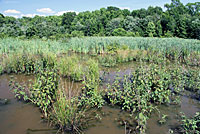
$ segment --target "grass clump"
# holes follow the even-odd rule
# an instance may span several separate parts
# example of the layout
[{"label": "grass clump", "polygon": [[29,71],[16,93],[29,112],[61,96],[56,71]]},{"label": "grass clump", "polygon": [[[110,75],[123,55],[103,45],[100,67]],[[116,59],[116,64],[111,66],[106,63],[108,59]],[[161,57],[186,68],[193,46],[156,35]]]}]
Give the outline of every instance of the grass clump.
[{"label": "grass clump", "polygon": [[18,53],[20,54],[9,55],[7,58],[3,59],[2,66],[4,70],[4,72],[9,73],[29,73],[27,74],[33,73],[37,73],[42,70],[48,67],[55,67],[56,65],[55,55],[50,53],[48,54],[32,55],[27,53],[21,54],[23,53]]},{"label": "grass clump", "polygon": [[84,74],[83,67],[79,62],[78,58],[76,57],[65,57],[61,59],[58,64],[58,68],[60,72],[61,75],[65,77],[68,77],[75,81],[79,81],[83,80]]},{"label": "grass clump", "polygon": [[58,90],[56,93],[56,98],[55,102],[52,107],[52,110],[50,114],[50,119],[52,123],[56,125],[59,129],[61,131],[66,131],[70,132],[81,133],[82,127],[86,125],[87,122],[86,117],[87,117],[86,115],[87,107],[79,107],[78,102],[79,104],[79,101],[77,97],[71,96],[68,94],[66,94],[65,90]]}]

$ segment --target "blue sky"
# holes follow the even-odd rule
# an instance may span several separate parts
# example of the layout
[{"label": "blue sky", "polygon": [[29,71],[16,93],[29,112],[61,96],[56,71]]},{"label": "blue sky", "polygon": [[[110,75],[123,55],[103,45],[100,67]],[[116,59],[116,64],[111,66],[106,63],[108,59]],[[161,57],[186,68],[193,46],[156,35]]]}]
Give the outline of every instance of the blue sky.
[{"label": "blue sky", "polygon": [[[17,17],[26,16],[32,17],[35,15],[45,15],[43,16],[50,15],[62,15],[62,13],[69,11],[81,12],[84,11],[91,11],[102,8],[103,7],[111,6],[115,6],[119,7],[123,9],[126,8],[130,10],[138,9],[142,8],[146,8],[149,6],[158,6],[163,7],[165,3],[169,3],[172,1],[170,0],[0,0],[0,13],[2,13],[5,15]],[[199,0],[181,0],[181,2],[185,4],[191,2],[196,2]]]}]

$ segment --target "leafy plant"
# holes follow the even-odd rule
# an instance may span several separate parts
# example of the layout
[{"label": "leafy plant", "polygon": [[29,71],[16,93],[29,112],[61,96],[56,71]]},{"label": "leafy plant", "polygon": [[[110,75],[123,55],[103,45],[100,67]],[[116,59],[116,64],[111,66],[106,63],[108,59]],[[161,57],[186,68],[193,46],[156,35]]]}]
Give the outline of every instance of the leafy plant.
[{"label": "leafy plant", "polygon": [[183,133],[186,134],[199,134],[200,132],[200,114],[198,111],[193,118],[190,118],[186,117],[182,112],[182,117],[181,115],[182,119],[182,123]]},{"label": "leafy plant", "polygon": [[171,102],[176,93],[180,92],[181,85],[180,78],[180,71],[176,70],[173,74],[173,70],[168,70],[164,67],[163,67],[153,64],[150,65],[136,69],[130,76],[124,76],[124,80],[123,81],[118,78],[118,76],[112,85],[108,85],[108,89],[105,91],[105,95],[107,102],[112,104],[114,105],[118,105],[122,107],[122,109],[130,111],[132,114],[137,113],[136,119],[138,124],[137,128],[141,133],[145,133],[147,119],[149,118],[150,114],[153,110],[157,110],[156,105],[162,104],[166,104]]},{"label": "leafy plant", "polygon": [[59,78],[55,69],[51,69],[47,68],[46,70],[39,71],[41,72],[37,74],[35,82],[32,87],[22,86],[14,81],[10,81],[10,84],[11,88],[15,94],[15,97],[20,100],[29,101],[38,106],[41,110],[45,117],[49,117],[48,116],[49,109],[55,100],[55,95],[56,91],[58,88],[58,82]]},{"label": "leafy plant", "polygon": [[101,93],[98,88],[99,86],[100,81],[99,76],[100,78],[99,74],[99,70],[98,63],[97,63],[93,60],[89,60],[88,63],[88,69],[86,74],[85,79],[83,82],[84,86],[82,95],[80,97],[81,102],[80,105],[89,105],[91,107],[97,107],[99,108],[103,106],[104,102],[103,98],[101,94]]},{"label": "leafy plant", "polygon": [[160,120],[157,122],[161,125],[162,125],[166,123],[168,116],[164,114],[162,114],[162,116]]},{"label": "leafy plant", "polygon": [[56,69],[50,70],[46,69],[48,70],[42,71],[37,75],[35,84],[33,85],[33,89],[30,90],[31,95],[30,98],[33,103],[37,105],[41,109],[45,116],[46,118],[48,115],[48,110],[49,108],[52,104],[55,99],[55,95],[56,91],[58,88],[58,77]]}]

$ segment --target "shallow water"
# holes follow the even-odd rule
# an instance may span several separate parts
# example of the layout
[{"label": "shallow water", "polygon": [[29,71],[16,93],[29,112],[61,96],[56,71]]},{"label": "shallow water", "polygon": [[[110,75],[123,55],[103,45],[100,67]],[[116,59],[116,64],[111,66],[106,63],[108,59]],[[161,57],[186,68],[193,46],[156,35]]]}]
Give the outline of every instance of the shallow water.
[{"label": "shallow water", "polygon": [[[9,99],[9,103],[6,105],[1,105],[0,108],[0,134],[12,134],[16,133],[17,134],[53,134],[57,133],[57,130],[55,130],[51,127],[49,126],[47,122],[42,121],[41,118],[42,115],[38,107],[34,106],[35,105],[25,103],[18,101],[14,98],[14,94],[10,91],[9,86],[9,81],[11,80],[11,76],[18,82],[21,84],[23,84],[27,85],[32,84],[34,80],[34,76],[17,75],[3,75],[1,76],[0,77],[0,98],[3,99]],[[65,79],[61,79],[60,82],[60,87],[61,87],[70,94],[78,93],[83,85],[80,83],[75,83]]]},{"label": "shallow water", "polygon": [[[188,117],[192,117],[194,116],[196,112],[200,112],[200,101],[197,100],[190,97],[190,95],[185,95],[181,96],[181,101],[180,105],[169,105],[167,106],[163,105],[158,107],[159,111],[160,111],[160,115],[164,114],[168,116],[167,122],[161,126],[158,122],[160,118],[158,112],[153,113],[148,121],[147,126],[147,134],[168,134],[170,129],[180,125],[180,122],[178,122],[178,114],[179,116],[181,111],[182,112]],[[122,116],[124,120],[129,120],[134,121],[134,117],[131,117],[127,115],[128,114],[120,111],[122,110],[116,110],[115,108],[111,108],[106,106],[102,109],[105,113],[106,112],[110,113],[110,116],[103,116],[102,119],[101,123],[97,122],[96,126],[90,128],[85,132],[91,134],[93,133],[116,134],[120,133],[123,134],[125,133],[125,125],[119,127],[119,122],[115,120],[118,120]],[[141,66],[141,64],[136,62],[131,62],[129,63],[120,65],[114,68],[104,68],[101,72],[101,76],[103,80],[104,84],[102,85],[102,89],[106,89],[106,84],[104,83],[108,83],[110,84],[114,81],[116,77],[121,77],[122,80],[124,75],[130,75],[132,71]],[[123,117],[125,115],[128,117]]]},{"label": "shallow water", "polygon": [[[46,123],[42,122],[41,118],[41,114],[38,108],[30,104],[27,104],[17,101],[14,97],[13,93],[9,89],[9,85],[10,75],[2,75],[0,78],[0,98],[10,99],[10,103],[7,105],[0,106],[0,134],[11,134],[15,133],[20,134],[52,134],[57,132],[54,130],[47,130],[52,128]],[[159,116],[157,113],[153,113],[151,117],[148,121],[147,128],[147,134],[165,134],[169,133],[169,129],[179,125],[178,121],[177,116],[180,112],[184,112],[188,117],[192,117],[196,112],[200,111],[200,103],[198,100],[190,98],[189,96],[181,96],[181,105],[159,106],[160,113],[168,115],[167,123],[163,125],[158,125]],[[109,106],[104,106],[101,111],[105,114],[100,114],[101,120],[93,122],[93,126],[90,127],[83,132],[89,134],[125,134],[129,129],[125,130],[125,125],[120,123],[119,121],[126,120],[134,121],[134,117],[130,117],[128,113],[124,112],[118,108],[114,108]],[[136,68],[141,65],[138,63],[127,63],[114,68],[103,68],[101,72],[101,76],[104,83],[112,83],[117,75],[122,78],[124,75],[128,75]],[[74,83],[67,80],[61,80],[60,85],[70,94],[79,92],[82,85],[81,83]],[[27,84],[34,80],[34,76],[14,75],[18,82],[24,82]],[[28,131],[28,129],[39,130],[41,131]],[[104,86],[101,88],[105,88],[105,84]]]},{"label": "shallow water", "polygon": [[[38,108],[30,104],[26,104],[22,102],[20,102],[15,99],[14,100],[14,95],[9,89],[9,84],[10,76],[8,75],[2,75],[4,76],[0,76],[0,98],[4,99],[8,99],[10,100],[9,104],[1,106],[0,107],[0,134],[28,134],[26,133],[32,134],[32,132],[29,132],[28,129],[41,129],[46,130],[50,129],[47,124],[48,123],[43,123],[41,119],[41,114]],[[19,76],[14,76],[16,77],[18,82],[28,82],[30,79],[32,82],[33,78],[34,77],[30,76],[18,75]],[[52,132],[48,131],[42,131],[44,132],[39,132],[39,134],[49,134]]]},{"label": "shallow water", "polygon": [[[159,116],[158,112],[153,113],[148,121],[147,126],[147,134],[167,134],[169,133],[169,129],[174,128],[180,124],[178,121],[178,114],[181,112],[185,113],[186,116],[190,117],[194,116],[196,112],[200,111],[200,102],[191,98],[183,96],[181,99],[182,101],[180,105],[159,106],[158,108],[160,111],[161,115],[164,114],[168,115],[167,122],[163,125],[158,124]],[[125,134],[125,125],[120,122],[121,121],[130,121],[132,124],[134,121],[134,117],[130,117],[128,113],[123,111],[118,108],[113,108],[109,106],[103,106],[102,111],[106,114],[105,116],[101,116],[102,120],[95,123],[94,122],[95,126],[88,128],[85,132],[85,133],[90,134]],[[129,130],[127,128],[126,132],[128,133]]]}]

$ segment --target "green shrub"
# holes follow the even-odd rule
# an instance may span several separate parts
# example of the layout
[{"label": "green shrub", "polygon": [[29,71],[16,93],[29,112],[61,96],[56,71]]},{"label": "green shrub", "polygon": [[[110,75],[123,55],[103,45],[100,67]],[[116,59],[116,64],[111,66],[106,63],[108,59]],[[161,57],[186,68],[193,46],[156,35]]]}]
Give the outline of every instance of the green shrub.
[{"label": "green shrub", "polygon": [[118,43],[113,43],[108,45],[107,44],[106,51],[109,53],[116,53],[120,46]]}]

